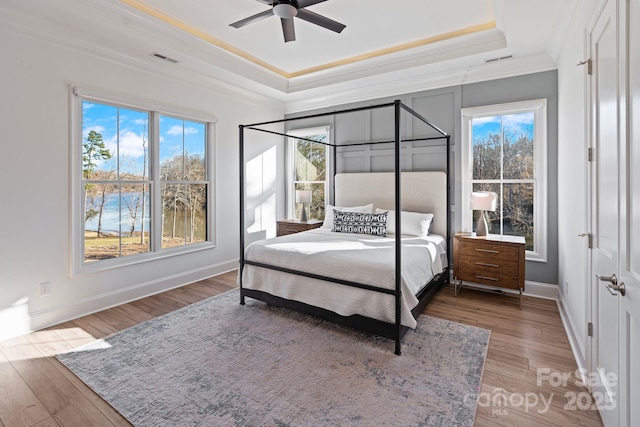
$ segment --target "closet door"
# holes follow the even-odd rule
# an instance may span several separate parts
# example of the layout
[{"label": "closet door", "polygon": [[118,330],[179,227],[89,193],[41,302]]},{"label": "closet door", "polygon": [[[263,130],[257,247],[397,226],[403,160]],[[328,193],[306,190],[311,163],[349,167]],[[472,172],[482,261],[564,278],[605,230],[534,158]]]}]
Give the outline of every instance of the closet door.
[{"label": "closet door", "polygon": [[618,356],[619,340],[619,296],[611,293],[611,288],[619,274],[619,217],[620,213],[618,201],[619,186],[618,167],[619,163],[618,102],[618,46],[616,18],[616,0],[608,0],[590,34],[591,58],[592,62],[591,93],[593,149],[591,198],[592,202],[592,227],[593,240],[591,285],[593,329],[591,374],[597,376],[592,392],[598,405],[605,427],[618,427],[620,390],[618,379],[620,375]]},{"label": "closet door", "polygon": [[640,0],[622,0],[621,26],[626,26],[621,33],[625,35],[622,41],[622,47],[626,60],[622,62],[623,91],[624,95],[621,99],[621,111],[623,115],[621,122],[622,133],[621,144],[621,161],[619,166],[620,182],[620,266],[619,270],[620,282],[625,286],[625,297],[619,297],[619,322],[620,410],[620,426],[640,426],[640,330],[640,77]]},{"label": "closet door", "polygon": [[591,33],[591,57],[593,62],[592,91],[593,146],[595,154],[592,175],[592,227],[594,238],[592,273],[592,317],[594,322],[591,373],[597,380],[592,391],[605,426],[640,426],[640,353],[640,169],[640,63],[640,0],[608,0]]}]

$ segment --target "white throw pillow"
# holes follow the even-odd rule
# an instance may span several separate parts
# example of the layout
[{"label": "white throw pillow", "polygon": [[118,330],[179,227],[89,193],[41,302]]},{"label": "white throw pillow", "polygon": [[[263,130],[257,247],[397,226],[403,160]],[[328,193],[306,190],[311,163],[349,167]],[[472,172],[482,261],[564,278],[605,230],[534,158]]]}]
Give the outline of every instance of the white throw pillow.
[{"label": "white throw pillow", "polygon": [[[401,213],[401,229],[402,235],[406,235],[422,237],[428,236],[431,223],[434,215],[431,213],[422,213],[403,211]],[[389,212],[387,219],[387,234],[395,234],[395,211],[392,210],[376,209],[376,213],[381,213],[387,211]]]},{"label": "white throw pillow", "polygon": [[367,213],[373,213],[373,204],[368,204],[368,205],[352,207],[337,207],[330,205],[325,205],[325,216],[323,224],[323,228],[333,229],[333,209],[340,211],[346,212]]}]

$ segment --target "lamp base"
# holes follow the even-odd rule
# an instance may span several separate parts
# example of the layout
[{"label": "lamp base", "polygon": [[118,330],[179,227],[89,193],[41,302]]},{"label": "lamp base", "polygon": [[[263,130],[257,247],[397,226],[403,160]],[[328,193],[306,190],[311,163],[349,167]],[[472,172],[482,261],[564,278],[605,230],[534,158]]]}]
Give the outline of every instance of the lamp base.
[{"label": "lamp base", "polygon": [[307,215],[306,210],[304,205],[303,203],[301,214],[300,221],[303,222],[307,222]]},{"label": "lamp base", "polygon": [[488,233],[488,226],[484,211],[480,211],[480,215],[477,222],[476,231],[476,236],[479,237],[486,237]]}]

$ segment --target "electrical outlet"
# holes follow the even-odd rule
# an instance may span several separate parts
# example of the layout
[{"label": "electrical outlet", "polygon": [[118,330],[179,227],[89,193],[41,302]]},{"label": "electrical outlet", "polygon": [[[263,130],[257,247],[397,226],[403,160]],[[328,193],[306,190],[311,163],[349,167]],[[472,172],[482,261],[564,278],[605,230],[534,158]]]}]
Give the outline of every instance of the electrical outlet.
[{"label": "electrical outlet", "polygon": [[564,286],[564,294],[567,295],[568,295],[569,287],[569,282],[567,281],[565,281]]},{"label": "electrical outlet", "polygon": [[52,290],[52,286],[51,282],[43,282],[45,283],[40,283],[40,296],[46,296],[50,295]]}]

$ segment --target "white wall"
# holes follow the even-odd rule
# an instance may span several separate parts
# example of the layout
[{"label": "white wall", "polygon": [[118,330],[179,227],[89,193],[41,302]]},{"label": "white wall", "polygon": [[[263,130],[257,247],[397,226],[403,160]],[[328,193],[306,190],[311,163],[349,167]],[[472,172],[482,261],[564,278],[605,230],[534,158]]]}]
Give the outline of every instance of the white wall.
[{"label": "white wall", "polygon": [[[238,240],[238,125],[283,118],[284,107],[281,103],[227,87],[203,76],[174,77],[178,68],[162,69],[171,65],[159,64],[159,73],[147,71],[138,66],[120,64],[36,37],[0,27],[0,51],[3,55],[0,67],[0,114],[1,132],[0,179],[2,200],[0,204],[0,222],[3,228],[0,249],[0,339],[48,326],[83,314],[207,277],[236,267],[239,255]],[[133,97],[209,113],[219,117],[216,129],[216,224],[217,248],[101,272],[70,277],[70,203],[70,83],[127,94]],[[38,285],[43,282],[52,282],[52,295],[40,297]]]},{"label": "white wall", "polygon": [[588,265],[588,240],[578,235],[589,231],[588,214],[588,174],[587,151],[589,140],[587,125],[587,71],[585,66],[575,66],[588,57],[586,27],[598,0],[577,1],[576,9],[558,62],[559,110],[558,133],[558,195],[558,223],[559,269],[558,274],[561,302],[569,321],[569,333],[573,335],[575,345],[574,350],[579,364],[586,362],[587,327]]}]

